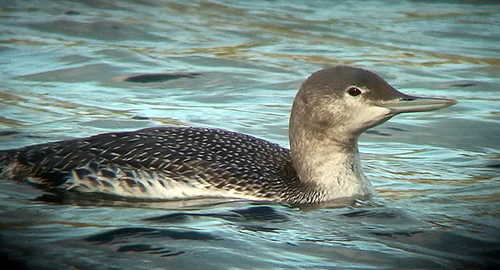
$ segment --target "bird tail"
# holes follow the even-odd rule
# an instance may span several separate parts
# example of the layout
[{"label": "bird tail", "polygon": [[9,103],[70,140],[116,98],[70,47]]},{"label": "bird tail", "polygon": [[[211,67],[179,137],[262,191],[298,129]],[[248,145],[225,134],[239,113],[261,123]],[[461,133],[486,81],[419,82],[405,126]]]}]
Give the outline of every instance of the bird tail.
[{"label": "bird tail", "polygon": [[12,168],[14,164],[16,151],[14,150],[3,150],[1,151],[0,152],[0,179],[5,180],[12,179]]}]

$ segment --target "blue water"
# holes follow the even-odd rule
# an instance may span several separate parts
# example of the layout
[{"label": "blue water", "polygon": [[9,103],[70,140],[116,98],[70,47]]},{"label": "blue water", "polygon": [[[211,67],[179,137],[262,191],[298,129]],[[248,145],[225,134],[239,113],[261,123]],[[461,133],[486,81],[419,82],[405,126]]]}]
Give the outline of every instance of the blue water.
[{"label": "blue water", "polygon": [[[372,200],[323,208],[302,208],[272,203],[214,200],[196,200],[173,202],[146,202],[75,193],[54,193],[22,183],[0,180],[0,252],[11,264],[29,269],[243,269],[265,268],[292,269],[366,269],[473,269],[498,267],[500,249],[500,6],[492,1],[218,1],[4,1],[0,2],[0,150],[118,130],[130,130],[157,125],[186,125],[222,128],[250,134],[288,146],[288,117],[294,96],[304,79],[313,72],[327,66],[346,64],[375,71],[404,93],[458,99],[458,105],[435,112],[402,115],[365,133],[359,141],[364,170],[378,193]],[[166,74],[157,81],[142,82],[126,80],[131,75]]]}]

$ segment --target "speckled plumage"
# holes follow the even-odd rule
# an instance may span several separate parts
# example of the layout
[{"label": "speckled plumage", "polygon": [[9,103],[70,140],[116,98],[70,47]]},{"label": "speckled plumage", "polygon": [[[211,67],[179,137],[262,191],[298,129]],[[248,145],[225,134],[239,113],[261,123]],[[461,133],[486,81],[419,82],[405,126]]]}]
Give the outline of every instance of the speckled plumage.
[{"label": "speckled plumage", "polygon": [[291,164],[290,151],[276,144],[248,135],[217,129],[185,127],[158,127],[129,132],[106,133],[86,138],[69,140],[25,147],[15,151],[9,150],[0,152],[0,167],[4,167],[2,177],[10,179],[27,179],[31,182],[44,184],[53,187],[83,191],[93,191],[141,198],[174,199],[205,196],[263,198],[274,200],[280,200],[294,193],[294,187],[298,185],[296,173]]}]

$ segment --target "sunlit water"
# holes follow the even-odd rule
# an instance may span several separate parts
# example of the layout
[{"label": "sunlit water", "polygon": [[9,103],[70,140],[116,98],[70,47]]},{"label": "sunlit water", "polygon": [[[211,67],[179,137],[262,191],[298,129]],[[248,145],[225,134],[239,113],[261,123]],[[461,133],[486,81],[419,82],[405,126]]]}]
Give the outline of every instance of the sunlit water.
[{"label": "sunlit water", "polygon": [[[157,125],[187,125],[222,128],[252,134],[287,146],[288,115],[295,92],[310,73],[327,66],[347,64],[375,71],[405,93],[458,99],[460,104],[440,111],[399,116],[363,135],[359,143],[363,165],[377,192],[376,198],[352,205],[307,209],[278,204],[212,200],[152,203],[74,193],[55,194],[26,184],[0,180],[0,252],[13,264],[32,269],[149,269],[360,268],[423,269],[493,268],[499,264],[500,244],[500,6],[491,1],[464,3],[460,1],[365,1],[361,2],[309,1],[120,1],[0,1],[0,150],[118,130],[130,130]],[[126,81],[127,76],[160,73],[166,76]]]}]

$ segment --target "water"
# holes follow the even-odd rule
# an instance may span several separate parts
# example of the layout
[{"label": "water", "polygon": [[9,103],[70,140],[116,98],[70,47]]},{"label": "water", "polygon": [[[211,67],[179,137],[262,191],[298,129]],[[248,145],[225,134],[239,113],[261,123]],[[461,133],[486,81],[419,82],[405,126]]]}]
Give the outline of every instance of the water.
[{"label": "water", "polygon": [[[317,209],[307,209],[272,203],[210,200],[153,203],[81,194],[56,194],[21,183],[0,180],[0,251],[14,265],[31,269],[242,269],[265,268],[298,269],[363,268],[428,269],[493,268],[499,264],[500,228],[500,80],[500,6],[491,1],[365,1],[361,2],[309,1],[117,1],[96,0],[90,1],[0,1],[0,150],[21,146],[106,132],[170,124],[225,128],[258,136],[288,146],[287,121],[294,94],[309,74],[325,66],[347,64],[373,70],[405,93],[458,99],[460,104],[440,111],[399,116],[363,135],[359,144],[365,172],[375,186],[377,196],[368,201]],[[147,82],[125,80],[128,76],[159,73],[166,76],[145,78]]]}]

